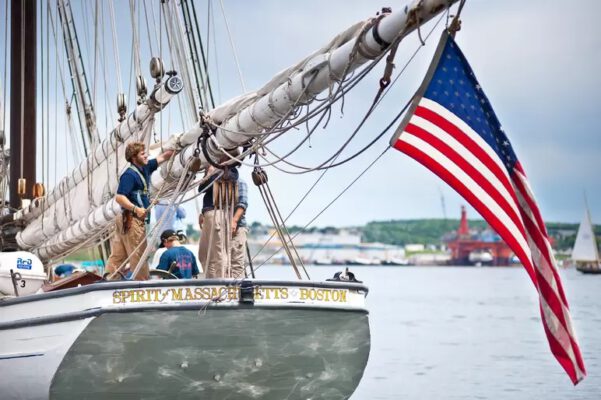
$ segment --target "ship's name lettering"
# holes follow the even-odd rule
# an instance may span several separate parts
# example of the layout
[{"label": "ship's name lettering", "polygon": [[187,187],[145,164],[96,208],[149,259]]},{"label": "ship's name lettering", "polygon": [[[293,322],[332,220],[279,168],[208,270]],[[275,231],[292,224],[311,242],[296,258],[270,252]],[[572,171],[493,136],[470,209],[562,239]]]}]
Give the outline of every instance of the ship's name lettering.
[{"label": "ship's name lettering", "polygon": [[[239,286],[224,287],[168,288],[152,288],[121,290],[114,290],[112,297],[113,304],[150,303],[161,303],[171,301],[183,302],[190,301],[207,301],[212,300],[216,301],[239,300]],[[347,291],[342,289],[308,288],[264,287],[256,286],[254,290],[254,300],[290,300],[332,302],[347,303]]]},{"label": "ship's name lettering", "polygon": [[323,301],[328,302],[336,302],[345,303],[347,300],[346,296],[347,292],[341,289],[329,289],[317,288],[319,289],[311,288],[310,289],[304,288],[300,288],[299,293],[299,299],[302,300]]}]

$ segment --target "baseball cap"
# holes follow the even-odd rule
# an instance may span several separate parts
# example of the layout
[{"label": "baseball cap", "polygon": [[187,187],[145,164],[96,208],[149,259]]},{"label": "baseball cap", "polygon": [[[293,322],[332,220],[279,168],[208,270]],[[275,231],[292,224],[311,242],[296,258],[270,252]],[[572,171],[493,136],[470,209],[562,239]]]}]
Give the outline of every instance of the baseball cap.
[{"label": "baseball cap", "polygon": [[159,246],[159,248],[165,247],[164,246],[164,242],[172,238],[177,239],[179,239],[179,235],[178,237],[177,232],[171,229],[166,229],[168,230],[163,231],[160,237],[161,242]]}]

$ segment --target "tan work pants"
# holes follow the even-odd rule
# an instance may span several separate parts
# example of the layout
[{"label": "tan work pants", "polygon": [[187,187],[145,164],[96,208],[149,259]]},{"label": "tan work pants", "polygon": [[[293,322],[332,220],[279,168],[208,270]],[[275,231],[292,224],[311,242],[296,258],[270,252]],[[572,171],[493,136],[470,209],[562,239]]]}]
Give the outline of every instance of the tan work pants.
[{"label": "tan work pants", "polygon": [[[230,235],[229,228],[226,223],[225,212],[222,210],[212,210],[203,212],[203,223],[199,246],[199,259],[205,272],[205,277],[209,279],[216,278],[229,278],[240,279],[244,278],[244,261],[246,254],[246,246],[247,228],[238,228],[234,236],[230,239],[225,235]],[[231,249],[229,257],[226,251],[226,242],[229,242]]]},{"label": "tan work pants", "polygon": [[[131,228],[123,235],[123,215],[119,214],[116,220],[116,231],[111,241],[111,254],[108,259],[106,271],[112,273],[125,261],[130,254],[129,263],[132,273],[137,265],[147,246],[145,225],[144,221],[137,218],[132,218]],[[131,277],[136,280],[147,280],[149,277],[149,267],[147,261],[145,260],[136,277]]]}]

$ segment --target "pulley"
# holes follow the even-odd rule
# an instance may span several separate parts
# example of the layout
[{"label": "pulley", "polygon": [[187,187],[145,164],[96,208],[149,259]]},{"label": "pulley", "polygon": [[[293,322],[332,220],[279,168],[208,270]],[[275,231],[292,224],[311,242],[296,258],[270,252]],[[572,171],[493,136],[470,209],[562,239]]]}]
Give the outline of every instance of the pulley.
[{"label": "pulley", "polygon": [[256,186],[260,186],[268,182],[268,177],[266,173],[263,169],[259,167],[255,167],[252,173],[252,178],[253,182]]},{"label": "pulley", "polygon": [[119,116],[119,117],[118,121],[121,122],[125,120],[125,116],[127,112],[127,107],[125,94],[123,93],[119,93],[117,97],[117,109]]},{"label": "pulley", "polygon": [[148,92],[146,82],[143,76],[139,75],[136,79],[136,86],[138,98],[138,104],[142,104],[141,103],[146,97]]},{"label": "pulley", "polygon": [[17,193],[19,197],[24,197],[26,194],[26,179],[24,178],[19,178],[17,184]]},{"label": "pulley", "polygon": [[33,197],[34,199],[44,197],[45,195],[45,187],[43,183],[35,183],[33,187]]},{"label": "pulley", "polygon": [[152,77],[159,83],[163,77],[165,73],[165,72],[162,60],[158,57],[153,57],[150,62],[150,72]]}]

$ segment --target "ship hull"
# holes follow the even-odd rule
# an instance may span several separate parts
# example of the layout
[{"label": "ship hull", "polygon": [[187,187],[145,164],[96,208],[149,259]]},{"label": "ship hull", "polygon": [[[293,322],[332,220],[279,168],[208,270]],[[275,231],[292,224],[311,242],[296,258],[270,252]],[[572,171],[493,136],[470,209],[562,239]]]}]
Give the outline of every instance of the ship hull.
[{"label": "ship hull", "polygon": [[580,272],[586,274],[601,274],[601,268],[576,266],[578,267],[575,268]]},{"label": "ship hull", "polygon": [[[0,325],[0,368],[0,387],[4,398],[53,399],[72,398],[101,399],[111,398],[144,399],[162,398],[245,399],[345,399],[350,397],[361,379],[369,355],[370,341],[368,314],[358,301],[366,294],[366,287],[354,285],[278,282],[255,284],[254,302],[241,302],[235,286],[227,286],[208,281],[183,281],[180,286],[158,286],[154,283],[130,285],[89,285],[97,288],[78,294],[49,298],[40,302],[23,302],[2,306],[2,312],[19,306],[19,314],[35,304],[40,314],[29,319],[5,320],[12,312],[4,313]],[[80,305],[56,314],[44,312],[45,303],[67,302],[70,298]],[[205,293],[212,295],[224,291],[229,294],[219,302],[202,302],[195,298]]]}]

